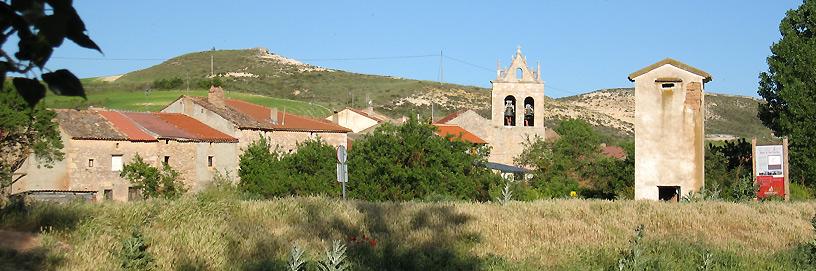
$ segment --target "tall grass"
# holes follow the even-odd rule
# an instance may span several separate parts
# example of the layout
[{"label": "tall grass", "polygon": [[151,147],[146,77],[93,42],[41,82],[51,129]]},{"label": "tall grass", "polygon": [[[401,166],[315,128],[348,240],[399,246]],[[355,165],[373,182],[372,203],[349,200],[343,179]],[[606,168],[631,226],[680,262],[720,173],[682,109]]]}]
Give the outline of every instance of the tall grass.
[{"label": "tall grass", "polygon": [[[45,247],[54,260],[48,262],[49,267],[65,270],[112,270],[120,267],[123,240],[131,238],[135,228],[140,232],[158,270],[197,269],[226,270],[281,270],[287,268],[291,245],[297,244],[312,255],[318,255],[331,245],[331,240],[345,240],[350,270],[513,270],[563,269],[574,270],[616,269],[620,253],[629,249],[633,230],[642,223],[647,233],[638,243],[645,266],[660,270],[690,270],[707,261],[707,267],[716,270],[788,270],[801,268],[796,251],[814,237],[810,219],[816,211],[815,203],[746,203],[702,202],[678,204],[642,201],[553,200],[531,202],[510,202],[506,204],[459,202],[387,202],[377,203],[319,198],[284,198],[267,201],[240,200],[231,192],[208,191],[198,196],[188,196],[176,201],[155,200],[133,203],[36,205],[32,211],[7,213],[3,216],[2,227],[41,232],[42,239],[55,240]],[[38,226],[44,214],[71,214],[78,219],[60,219],[66,223],[43,230]]]}]

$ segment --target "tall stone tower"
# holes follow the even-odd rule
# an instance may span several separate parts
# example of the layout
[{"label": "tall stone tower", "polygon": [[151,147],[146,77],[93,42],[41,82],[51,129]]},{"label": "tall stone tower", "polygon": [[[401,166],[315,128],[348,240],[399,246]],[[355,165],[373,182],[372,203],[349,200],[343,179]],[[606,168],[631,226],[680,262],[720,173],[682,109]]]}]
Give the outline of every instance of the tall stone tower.
[{"label": "tall stone tower", "polygon": [[544,83],[541,78],[540,64],[534,72],[529,68],[525,57],[523,56],[519,47],[514,55],[511,63],[507,69],[503,69],[497,62],[497,76],[495,80],[491,81],[492,85],[492,118],[491,122],[494,126],[503,127],[510,129],[520,127],[543,127],[543,103],[545,98],[544,93]]},{"label": "tall stone tower", "polygon": [[704,102],[703,84],[711,81],[711,75],[703,71],[673,59],[668,58],[648,66],[629,75],[629,79],[635,83],[635,199],[666,200],[675,201],[692,191],[699,191],[704,185]]}]

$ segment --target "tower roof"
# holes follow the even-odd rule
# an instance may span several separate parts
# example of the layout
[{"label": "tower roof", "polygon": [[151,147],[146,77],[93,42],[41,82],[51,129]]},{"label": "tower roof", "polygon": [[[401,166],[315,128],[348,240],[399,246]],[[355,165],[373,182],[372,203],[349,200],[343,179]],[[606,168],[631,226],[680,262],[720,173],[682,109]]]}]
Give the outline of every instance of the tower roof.
[{"label": "tower roof", "polygon": [[650,71],[658,68],[665,65],[670,65],[675,67],[689,72],[704,77],[703,82],[706,83],[711,82],[712,78],[710,74],[706,72],[674,59],[670,58],[665,58],[665,59],[650,65],[632,73],[628,77],[629,81],[634,81],[635,78],[640,76]]}]

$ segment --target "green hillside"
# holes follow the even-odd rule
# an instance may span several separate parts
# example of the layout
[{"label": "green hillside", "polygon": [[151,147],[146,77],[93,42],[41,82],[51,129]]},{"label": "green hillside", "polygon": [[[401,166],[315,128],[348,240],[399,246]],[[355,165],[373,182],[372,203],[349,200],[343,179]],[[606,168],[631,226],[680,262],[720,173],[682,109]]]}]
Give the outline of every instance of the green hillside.
[{"label": "green hillside", "polygon": [[[359,74],[322,68],[302,63],[269,53],[264,49],[247,49],[245,50],[221,50],[192,53],[173,58],[155,66],[125,74],[113,82],[104,82],[100,80],[89,80],[88,85],[89,92],[104,92],[110,89],[141,91],[151,88],[151,84],[158,80],[182,79],[184,88],[203,89],[209,82],[211,56],[214,63],[214,72],[219,80],[223,82],[225,90],[251,93],[280,98],[311,102],[332,109],[339,109],[350,106],[353,98],[355,107],[365,107],[366,96],[378,110],[393,116],[407,115],[415,112],[425,115],[430,113],[430,103],[417,105],[416,101],[430,100],[430,95],[438,95],[437,100],[444,105],[437,107],[440,114],[446,114],[466,105],[479,104],[487,105],[490,93],[485,89],[476,87],[372,75]],[[400,101],[410,97],[416,97],[410,101]]]},{"label": "green hillside", "polygon": [[[182,90],[152,91],[148,92],[140,91],[109,90],[111,91],[97,91],[89,94],[87,101],[77,97],[71,97],[50,95],[44,100],[47,106],[53,108],[85,108],[90,106],[133,111],[159,111],[182,95],[197,96],[207,96],[207,90],[192,90],[188,91]],[[270,107],[275,107],[296,114],[315,117],[325,117],[331,114],[330,110],[322,106],[301,101],[290,100],[237,92],[229,92],[225,95],[229,98],[241,100]]]}]

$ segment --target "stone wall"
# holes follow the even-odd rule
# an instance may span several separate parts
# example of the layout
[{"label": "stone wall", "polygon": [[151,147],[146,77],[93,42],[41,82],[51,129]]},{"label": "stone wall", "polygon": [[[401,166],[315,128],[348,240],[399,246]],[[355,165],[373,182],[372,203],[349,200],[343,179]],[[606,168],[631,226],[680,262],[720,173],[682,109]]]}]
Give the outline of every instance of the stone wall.
[{"label": "stone wall", "polygon": [[241,153],[245,150],[248,145],[263,136],[269,139],[272,146],[277,147],[281,151],[287,153],[295,152],[297,148],[297,144],[306,140],[316,138],[318,137],[334,147],[347,144],[347,133],[317,132],[305,132],[283,131],[269,131],[247,130],[241,130],[239,138],[241,149]]},{"label": "stone wall", "polygon": [[663,65],[635,78],[635,155],[635,199],[658,200],[658,186],[680,186],[681,196],[693,191],[697,191],[704,186],[704,108],[700,106],[703,102],[703,77],[671,65]]},{"label": "stone wall", "polygon": [[[238,149],[237,144],[233,143],[188,142],[182,142],[171,140],[160,140],[156,160],[160,163],[167,157],[170,166],[181,174],[181,178],[188,189],[192,192],[197,192],[203,189],[211,182],[215,172],[220,171],[223,173],[229,172],[233,176],[237,176],[238,166]],[[212,166],[209,165],[209,157],[212,156],[213,162]]]},{"label": "stone wall", "polygon": [[356,133],[369,128],[373,126],[378,124],[378,122],[370,118],[348,109],[344,109],[326,118],[326,120],[332,121],[332,122],[349,129]]},{"label": "stone wall", "polygon": [[[157,165],[155,142],[141,142],[98,140],[77,140],[71,139],[63,133],[64,153],[64,160],[55,164],[52,168],[38,167],[36,159],[29,159],[26,171],[27,175],[11,188],[14,193],[35,190],[61,190],[84,191],[97,191],[97,200],[103,200],[105,190],[111,190],[113,199],[117,201],[127,201],[129,182],[119,176],[120,171],[112,171],[112,160],[114,155],[122,155],[122,165],[129,163],[137,153],[148,163]],[[92,158],[93,162],[89,162]]]}]

